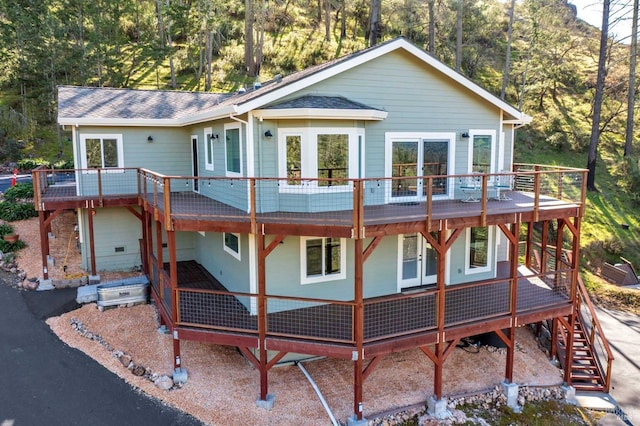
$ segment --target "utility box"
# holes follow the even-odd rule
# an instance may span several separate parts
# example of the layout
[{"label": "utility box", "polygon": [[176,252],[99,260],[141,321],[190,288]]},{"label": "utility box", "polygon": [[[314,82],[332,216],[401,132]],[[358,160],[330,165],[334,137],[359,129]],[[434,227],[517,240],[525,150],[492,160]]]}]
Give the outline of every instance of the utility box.
[{"label": "utility box", "polygon": [[111,284],[100,285],[97,287],[98,293],[98,297],[97,304],[99,308],[130,304],[143,303],[147,303],[149,298],[149,283],[124,284],[120,283],[115,283]]}]

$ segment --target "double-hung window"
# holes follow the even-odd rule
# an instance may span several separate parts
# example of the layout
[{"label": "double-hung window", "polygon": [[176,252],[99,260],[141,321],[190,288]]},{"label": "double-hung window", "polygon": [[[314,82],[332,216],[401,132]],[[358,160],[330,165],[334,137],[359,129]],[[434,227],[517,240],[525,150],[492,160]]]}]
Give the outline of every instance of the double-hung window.
[{"label": "double-hung window", "polygon": [[301,283],[304,284],[342,279],[346,278],[346,261],[345,238],[307,237],[301,237]]},{"label": "double-hung window", "polygon": [[84,134],[80,136],[81,146],[81,157],[82,168],[88,169],[111,168],[124,168],[122,134]]}]

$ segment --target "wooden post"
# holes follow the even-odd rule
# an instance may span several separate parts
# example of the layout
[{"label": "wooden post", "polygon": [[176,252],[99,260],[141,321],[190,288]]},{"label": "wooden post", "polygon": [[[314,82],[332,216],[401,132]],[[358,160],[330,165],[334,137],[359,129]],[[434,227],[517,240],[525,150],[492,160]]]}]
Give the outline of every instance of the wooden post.
[{"label": "wooden post", "polygon": [[530,269],[531,269],[531,263],[533,232],[533,222],[528,222],[527,225],[527,236],[525,252],[525,266]]},{"label": "wooden post", "polygon": [[547,260],[548,256],[547,252],[548,238],[548,234],[549,220],[543,221],[543,225],[541,239],[541,257],[540,273],[547,273]]},{"label": "wooden post", "polygon": [[46,222],[49,215],[49,211],[42,211],[42,210],[38,212],[40,227],[40,241],[41,247],[42,265],[43,279],[47,280],[49,275],[48,274],[48,256],[50,252],[49,239],[48,240],[47,227]]},{"label": "wooden post", "polygon": [[437,289],[437,314],[438,342],[436,345],[436,357],[439,362],[434,362],[434,393],[437,401],[442,399],[443,371],[444,336],[445,320],[445,301],[446,285],[445,281],[446,269],[446,252],[448,249],[445,230],[441,229],[438,234],[437,263],[437,281],[436,285]]},{"label": "wooden post", "polygon": [[258,265],[258,312],[259,356],[260,390],[260,400],[266,401],[268,394],[268,368],[267,351],[265,345],[267,326],[266,286],[266,273],[265,269],[266,265],[265,238],[263,232],[257,232],[256,237],[258,248],[258,254],[257,259]]},{"label": "wooden post", "polygon": [[[164,268],[163,247],[163,243],[162,228],[160,222],[156,221],[155,220],[156,238],[157,262],[159,284],[160,298],[164,304],[164,287],[163,272]],[[171,324],[171,328],[173,328],[174,324]]]},{"label": "wooden post", "polygon": [[175,231],[167,231],[167,241],[169,256],[169,269],[171,292],[172,295],[171,300],[171,318],[173,326],[173,339],[174,361],[174,369],[181,369],[180,344],[179,336],[175,327],[179,321],[179,314],[178,309],[179,305],[178,301],[179,295],[178,288],[177,265]]},{"label": "wooden post", "polygon": [[93,215],[95,214],[95,210],[92,208],[88,208],[87,210],[89,233],[90,256],[91,270],[91,274],[96,276],[97,272],[95,254],[95,243],[94,226]]},{"label": "wooden post", "polygon": [[356,354],[354,354],[354,415],[357,420],[362,420],[363,416],[363,408],[362,404],[363,398],[363,363],[364,351],[363,347],[364,333],[363,272],[363,240],[357,237],[354,241],[354,300],[355,304],[354,308],[353,328],[355,340]]},{"label": "wooden post", "polygon": [[517,221],[511,225],[510,252],[510,275],[511,297],[510,306],[511,304],[511,326],[509,330],[509,334],[507,346],[507,353],[505,371],[505,378],[508,383],[513,383],[513,373],[515,350],[515,335],[517,323],[517,300],[518,278],[518,254],[519,236],[520,222]]}]

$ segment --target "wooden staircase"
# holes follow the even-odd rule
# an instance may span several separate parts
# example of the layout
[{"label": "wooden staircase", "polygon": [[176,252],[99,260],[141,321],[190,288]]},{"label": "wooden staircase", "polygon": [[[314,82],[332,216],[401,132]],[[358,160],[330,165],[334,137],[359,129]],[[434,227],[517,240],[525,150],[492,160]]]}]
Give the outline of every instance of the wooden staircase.
[{"label": "wooden staircase", "polygon": [[[585,391],[591,391],[608,392],[608,382],[606,373],[603,369],[597,353],[593,346],[593,340],[592,335],[585,325],[581,314],[576,317],[574,328],[574,332],[572,350],[572,363],[569,371],[571,384],[576,390]],[[562,324],[559,328],[558,339],[558,357],[563,367],[566,360],[566,345],[568,338],[567,330]]]}]

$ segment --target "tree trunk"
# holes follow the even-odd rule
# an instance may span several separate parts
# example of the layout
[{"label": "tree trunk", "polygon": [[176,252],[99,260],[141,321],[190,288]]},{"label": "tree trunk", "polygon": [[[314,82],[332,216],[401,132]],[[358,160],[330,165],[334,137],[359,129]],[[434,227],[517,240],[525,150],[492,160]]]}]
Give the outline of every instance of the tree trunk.
[{"label": "tree trunk", "polygon": [[632,147],[634,135],[634,116],[635,96],[636,92],[635,85],[637,44],[638,14],[639,0],[634,0],[633,5],[632,30],[630,51],[629,82],[627,104],[627,116],[625,140],[624,157],[629,157],[632,153]]},{"label": "tree trunk", "polygon": [[330,0],[324,0],[325,10],[324,9],[325,33],[325,40],[327,41],[331,41],[331,29],[330,31],[331,18],[330,14],[331,10],[331,4]]},{"label": "tree trunk", "polygon": [[457,31],[456,40],[456,52],[455,67],[456,71],[461,72],[462,52],[462,24],[463,4],[463,0],[458,0],[458,5],[456,17],[456,33]]},{"label": "tree trunk", "polygon": [[346,38],[347,36],[347,17],[346,4],[346,0],[342,0],[341,3],[341,27],[340,38],[341,40]]},{"label": "tree trunk", "polygon": [[604,0],[603,5],[602,28],[601,32],[598,67],[598,72],[595,91],[593,113],[593,117],[590,141],[587,166],[588,171],[587,180],[587,189],[591,191],[596,191],[595,180],[597,152],[600,134],[600,123],[603,95],[607,71],[606,66],[606,62],[608,42],[608,26],[610,6],[610,0]]},{"label": "tree trunk", "polygon": [[245,68],[248,75],[252,77],[255,76],[254,46],[254,5],[253,0],[245,0],[245,55],[244,53],[245,61]]},{"label": "tree trunk", "polygon": [[369,47],[376,45],[380,36],[381,28],[381,0],[371,0],[370,18],[369,33]]},{"label": "tree trunk", "polygon": [[509,22],[507,36],[507,41],[505,61],[505,65],[503,74],[503,78],[501,92],[501,99],[504,100],[506,95],[506,90],[510,69],[510,56],[514,16],[515,0],[511,0],[509,12]]},{"label": "tree trunk", "polygon": [[428,16],[429,20],[428,29],[428,48],[430,53],[433,54],[435,53],[435,15],[434,6],[435,0],[428,0]]}]

